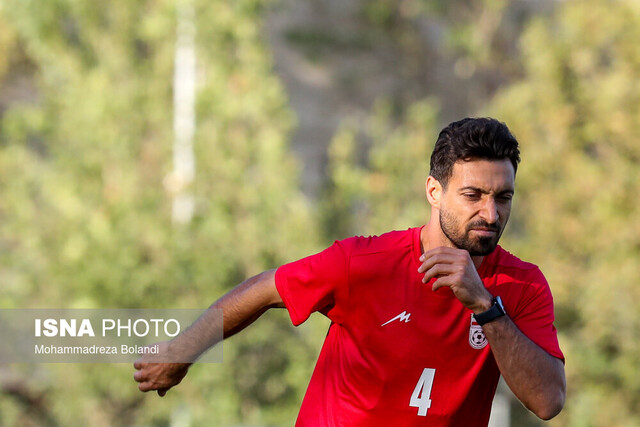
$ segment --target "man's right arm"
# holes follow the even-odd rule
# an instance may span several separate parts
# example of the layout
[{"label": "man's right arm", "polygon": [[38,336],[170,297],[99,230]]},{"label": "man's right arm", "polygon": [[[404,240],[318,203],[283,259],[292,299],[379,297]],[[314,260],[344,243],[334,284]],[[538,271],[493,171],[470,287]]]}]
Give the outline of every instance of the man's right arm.
[{"label": "man's right arm", "polygon": [[[223,338],[229,337],[240,331],[249,325],[270,308],[278,307],[283,308],[284,304],[275,286],[275,270],[270,270],[257,275],[245,281],[230,291],[214,303],[186,330],[177,337],[161,346],[161,357],[172,360],[183,360],[194,361],[208,349],[217,343],[220,329],[223,329]],[[191,363],[158,363],[153,361],[159,356],[145,355],[134,363],[135,370],[134,379],[139,383],[138,387],[142,392],[156,390],[161,397],[172,387],[178,384],[185,376]],[[219,310],[222,310],[222,319],[220,319]]]}]

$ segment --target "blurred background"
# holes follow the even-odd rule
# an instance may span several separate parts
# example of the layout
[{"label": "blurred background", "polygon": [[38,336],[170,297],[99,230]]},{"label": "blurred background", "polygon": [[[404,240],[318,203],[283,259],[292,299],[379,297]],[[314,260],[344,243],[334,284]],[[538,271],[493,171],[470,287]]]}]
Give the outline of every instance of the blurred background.
[{"label": "blurred background", "polygon": [[[568,396],[565,409],[549,426],[640,426],[640,202],[640,3],[636,0],[271,0],[113,0],[106,2],[75,0],[0,0],[0,308],[204,308],[246,277],[318,251],[336,239],[422,225],[430,214],[422,193],[430,152],[440,127],[465,116],[491,115],[507,123],[521,143],[523,161],[519,170],[514,211],[502,244],[520,257],[539,264],[549,280],[556,302],[556,324],[567,360]],[[163,399],[138,392],[130,364],[0,364],[0,426],[292,426],[329,322],[319,314],[295,329],[284,310],[270,312],[244,333],[225,343],[223,364],[195,365],[186,380]],[[501,385],[502,418],[494,426],[541,426]]]}]

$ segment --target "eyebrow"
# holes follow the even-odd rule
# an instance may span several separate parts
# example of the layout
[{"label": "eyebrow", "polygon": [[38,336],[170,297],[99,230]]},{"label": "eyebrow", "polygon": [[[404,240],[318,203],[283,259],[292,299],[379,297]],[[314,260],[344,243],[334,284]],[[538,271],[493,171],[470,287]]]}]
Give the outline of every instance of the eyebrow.
[{"label": "eyebrow", "polygon": [[[489,194],[490,192],[486,190],[476,187],[471,186],[467,186],[460,189],[459,188],[459,192],[470,191],[478,192],[482,194]],[[504,194],[509,193],[514,194],[515,190],[511,188],[510,189],[506,189],[497,193],[498,194]]]}]

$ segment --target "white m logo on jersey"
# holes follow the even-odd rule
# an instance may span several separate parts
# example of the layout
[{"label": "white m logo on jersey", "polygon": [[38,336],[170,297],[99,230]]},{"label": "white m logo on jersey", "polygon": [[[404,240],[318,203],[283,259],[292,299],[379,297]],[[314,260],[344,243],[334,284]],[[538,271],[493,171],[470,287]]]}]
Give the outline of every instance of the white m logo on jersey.
[{"label": "white m logo on jersey", "polygon": [[410,321],[410,317],[411,313],[406,313],[408,312],[404,311],[403,312],[381,325],[382,326],[384,326],[396,320],[407,323]]}]

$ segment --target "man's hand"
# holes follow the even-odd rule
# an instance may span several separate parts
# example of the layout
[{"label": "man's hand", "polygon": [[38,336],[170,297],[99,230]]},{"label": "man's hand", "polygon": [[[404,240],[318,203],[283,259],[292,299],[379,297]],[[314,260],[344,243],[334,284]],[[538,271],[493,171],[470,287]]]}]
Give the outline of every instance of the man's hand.
[{"label": "man's hand", "polygon": [[159,396],[164,396],[169,389],[180,383],[185,376],[191,364],[189,363],[179,363],[167,362],[171,360],[170,346],[169,342],[164,342],[157,344],[159,348],[158,354],[146,354],[134,362],[134,367],[136,371],[133,379],[139,383],[138,387],[140,391],[146,392],[156,390]]},{"label": "man's hand", "polygon": [[424,274],[423,283],[428,283],[432,278],[437,278],[432,287],[433,292],[444,286],[449,287],[464,306],[478,313],[488,310],[491,306],[493,297],[486,289],[480,278],[470,255],[466,250],[444,247],[438,247],[426,252],[420,257],[421,265],[417,271]]},{"label": "man's hand", "polygon": [[[146,354],[134,363],[135,370],[134,379],[139,383],[138,388],[144,392],[155,390],[163,397],[169,389],[180,383],[185,376],[192,362],[223,338],[227,338],[242,330],[254,321],[270,307],[285,307],[275,285],[275,269],[257,275],[247,280],[230,291],[212,305],[189,327],[179,335],[168,342],[159,343],[158,354]],[[223,335],[218,334],[222,328]],[[219,316],[222,309],[223,317]]]}]

